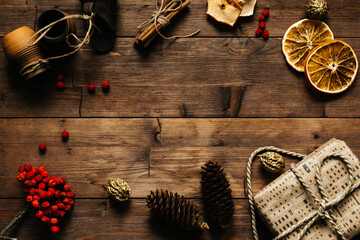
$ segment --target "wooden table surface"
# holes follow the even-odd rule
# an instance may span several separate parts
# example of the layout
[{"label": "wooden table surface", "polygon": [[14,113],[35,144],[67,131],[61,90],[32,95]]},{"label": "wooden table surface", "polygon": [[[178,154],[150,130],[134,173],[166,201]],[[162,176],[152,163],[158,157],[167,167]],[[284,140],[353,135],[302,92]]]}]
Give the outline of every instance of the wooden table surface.
[{"label": "wooden table surface", "polygon": [[[253,17],[240,19],[234,28],[221,25],[206,15],[206,0],[192,0],[188,9],[177,18],[165,33],[178,35],[190,33],[200,27],[201,31],[196,37],[166,41],[158,39],[145,51],[136,50],[133,45],[137,25],[149,17],[154,9],[154,0],[119,0],[118,5],[117,37],[114,51],[104,55],[96,53],[88,45],[68,60],[56,62],[51,77],[40,82],[23,83],[6,61],[4,54],[0,54],[0,230],[26,205],[21,185],[16,179],[17,168],[27,162],[46,166],[51,174],[66,177],[76,195],[75,208],[55,238],[34,216],[29,216],[9,233],[20,239],[214,239],[252,239],[249,210],[244,185],[247,160],[252,151],[261,146],[271,145],[307,154],[333,137],[346,141],[355,154],[360,155],[360,94],[359,78],[344,94],[332,96],[322,95],[310,88],[303,74],[295,71],[288,66],[281,51],[281,39],[288,26],[305,17],[306,0],[259,0]],[[167,189],[184,195],[201,205],[200,182],[200,166],[210,159],[222,162],[231,182],[236,208],[231,227],[223,233],[205,232],[201,234],[185,234],[176,232],[152,217],[145,203],[146,194],[157,188]],[[70,13],[82,13],[79,0],[1,0],[0,15],[0,43],[5,34],[21,26],[33,27],[36,19],[43,11],[54,8]],[[360,57],[360,11],[357,0],[328,1],[330,9],[328,23],[335,36],[351,44]],[[121,177],[129,183],[133,191],[129,203],[120,204],[109,198],[104,187],[109,177]],[[271,37],[268,41],[253,36],[262,10],[270,7],[270,18],[266,23]],[[254,166],[254,192],[258,191],[277,176],[264,173],[258,162]],[[65,91],[57,91],[55,76],[60,73],[64,75]],[[110,93],[102,93],[100,85],[103,80],[108,80],[111,85]],[[60,133],[66,129],[71,137],[66,143],[61,140]],[[40,154],[38,148],[39,143],[46,143],[48,147],[46,154]],[[96,85],[96,94],[89,94],[86,87],[91,83]],[[78,23],[78,33],[83,36],[85,27]],[[261,227],[265,239],[270,239],[268,232]],[[297,160],[286,159],[289,164]]]}]

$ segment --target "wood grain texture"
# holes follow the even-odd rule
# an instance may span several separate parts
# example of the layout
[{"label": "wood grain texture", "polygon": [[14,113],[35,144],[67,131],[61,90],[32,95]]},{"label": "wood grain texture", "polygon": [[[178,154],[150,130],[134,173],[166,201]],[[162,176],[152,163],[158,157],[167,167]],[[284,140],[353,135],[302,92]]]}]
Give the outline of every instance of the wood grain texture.
[{"label": "wood grain texture", "polygon": [[[233,187],[234,197],[239,198],[246,197],[244,186],[246,164],[251,152],[261,146],[272,145],[293,151],[308,154],[333,137],[343,140],[359,155],[360,141],[357,134],[360,130],[359,119],[166,119],[96,119],[0,119],[0,126],[12,126],[3,129],[0,138],[0,155],[2,184],[0,186],[0,198],[23,198],[21,186],[15,179],[18,167],[29,161],[36,166],[45,165],[53,175],[66,177],[80,198],[103,198],[107,195],[104,187],[109,177],[120,177],[126,180],[133,189],[132,198],[144,198],[151,189],[162,188],[177,191],[189,197],[200,198],[200,166],[212,158],[223,163]],[[254,166],[254,192],[262,188],[276,177],[263,171],[258,162]],[[62,142],[60,134],[64,129],[69,130],[70,138],[68,142]],[[48,147],[46,154],[39,154],[38,147],[39,143],[46,143]],[[297,159],[286,159],[290,163],[297,163]]]},{"label": "wood grain texture", "polygon": [[[270,36],[278,37],[282,37],[288,27],[301,19],[305,18],[305,11],[306,1],[296,1],[276,0],[258,1],[255,11],[254,16],[238,20],[234,28],[228,27],[217,22],[205,14],[207,6],[206,0],[193,0],[186,11],[174,19],[173,23],[164,34],[171,34],[182,35],[191,33],[199,28],[202,30],[198,36],[206,36],[216,37],[220,36],[243,37],[255,37],[255,33],[258,23],[257,19],[260,17],[261,13],[264,8],[270,8],[270,17],[267,23],[267,28],[270,32]],[[47,0],[17,0],[19,3],[15,9],[19,12],[16,18],[9,19],[5,19],[4,24],[6,28],[0,30],[2,35],[12,28],[15,28],[22,24],[31,26],[35,20],[37,15],[46,10],[53,8],[57,8],[71,14],[74,13],[82,13],[80,1],[76,0],[53,1]],[[137,26],[142,22],[149,19],[155,8],[153,1],[129,0],[118,1],[117,15],[118,19],[116,29],[117,36],[135,36],[137,32]],[[336,37],[360,37],[360,28],[355,26],[360,16],[360,14],[353,1],[330,1],[329,4],[330,9],[328,23]],[[22,8],[37,9],[37,14],[26,14],[28,21],[20,22],[13,20],[24,19],[20,9]],[[6,6],[14,6],[11,0],[4,0]],[[78,26],[78,33],[83,34],[84,30]],[[7,11],[13,11],[11,8]]]},{"label": "wood grain texture", "polygon": [[[360,86],[358,80],[343,94],[333,96],[323,95],[311,89],[303,74],[292,71],[282,56],[280,39],[271,39],[265,42],[258,39],[240,38],[242,39],[208,38],[179,39],[175,44],[168,43],[162,47],[158,44],[147,57],[132,47],[132,38],[117,39],[116,50],[106,55],[99,55],[87,47],[71,58],[54,64],[55,67],[48,77],[41,79],[38,84],[31,83],[23,84],[8,64],[4,56],[0,56],[0,94],[0,117],[150,117],[359,117],[360,112],[352,110],[357,107],[358,93]],[[59,72],[65,75],[65,90],[59,92],[56,87],[56,76]],[[104,79],[110,81],[111,91],[105,95],[101,90],[101,83]],[[343,40],[350,43],[358,54],[360,47],[358,39],[347,38]],[[86,86],[91,83],[95,84],[97,89],[95,94],[89,94]]]}]

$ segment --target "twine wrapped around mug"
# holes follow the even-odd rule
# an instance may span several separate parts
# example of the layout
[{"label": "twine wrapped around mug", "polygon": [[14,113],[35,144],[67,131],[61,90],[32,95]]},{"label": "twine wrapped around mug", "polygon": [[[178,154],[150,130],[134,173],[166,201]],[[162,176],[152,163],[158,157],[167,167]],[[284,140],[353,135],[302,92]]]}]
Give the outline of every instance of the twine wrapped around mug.
[{"label": "twine wrapped around mug", "polygon": [[[360,181],[354,184],[354,170],[350,163],[343,155],[337,154],[330,154],[323,158],[322,158],[316,168],[316,176],[315,174],[316,186],[321,194],[319,199],[306,183],[301,176],[296,170],[293,164],[291,166],[291,170],[294,174],[307,194],[318,204],[319,208],[303,219],[299,221],[277,236],[272,240],[278,240],[286,237],[303,226],[297,239],[297,240],[301,239],[309,229],[319,218],[328,220],[332,229],[342,240],[346,240],[348,239],[343,231],[339,226],[333,212],[332,208],[339,204],[347,196],[360,186]],[[330,201],[326,195],[322,184],[321,171],[324,161],[329,160],[331,157],[343,161],[349,174],[349,180],[343,193]],[[253,160],[258,153],[265,151],[272,151],[303,159],[305,155],[300,154],[273,147],[274,146],[260,147],[252,153],[248,161],[247,170],[247,181],[248,195],[252,221],[252,229],[255,240],[258,240],[258,235],[256,227],[256,218],[254,205],[254,201],[252,193],[251,176],[251,168]]]},{"label": "twine wrapped around mug", "polygon": [[[27,44],[28,46],[32,46],[38,43],[54,25],[62,21],[69,19],[82,19],[88,21],[88,29],[82,41],[75,34],[71,33],[66,37],[66,41],[67,45],[75,50],[68,53],[62,55],[50,57],[45,59],[41,59],[35,62],[29,64],[23,67],[19,72],[20,76],[24,76],[40,68],[44,65],[48,64],[50,60],[58,59],[66,57],[71,55],[77,52],[84,44],[88,44],[90,40],[93,30],[95,26],[93,18],[95,13],[90,14],[92,15],[80,14],[68,15],[51,23],[37,31],[28,41]],[[72,45],[69,41],[69,36],[73,37],[80,43],[76,45]],[[39,35],[39,37],[32,43],[30,43],[34,38]]]}]

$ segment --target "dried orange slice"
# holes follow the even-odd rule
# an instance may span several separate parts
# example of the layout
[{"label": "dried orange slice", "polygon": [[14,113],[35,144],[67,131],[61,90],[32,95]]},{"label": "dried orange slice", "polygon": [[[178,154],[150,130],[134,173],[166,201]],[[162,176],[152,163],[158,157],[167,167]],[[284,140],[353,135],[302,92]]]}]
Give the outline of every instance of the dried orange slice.
[{"label": "dried orange slice", "polygon": [[354,50],[352,49],[350,45],[340,40],[332,40],[322,44],[311,51],[308,56],[305,62],[305,73],[307,78],[312,85],[321,92],[330,93],[339,93],[345,91],[353,82],[358,71],[358,60]]},{"label": "dried orange slice", "polygon": [[334,39],[333,34],[328,26],[324,22],[316,20],[308,19],[304,19],[292,25],[286,32],[283,38],[282,43],[282,50],[285,56],[287,62],[295,69],[300,72],[304,72],[304,63],[307,56],[312,49],[327,41]]}]

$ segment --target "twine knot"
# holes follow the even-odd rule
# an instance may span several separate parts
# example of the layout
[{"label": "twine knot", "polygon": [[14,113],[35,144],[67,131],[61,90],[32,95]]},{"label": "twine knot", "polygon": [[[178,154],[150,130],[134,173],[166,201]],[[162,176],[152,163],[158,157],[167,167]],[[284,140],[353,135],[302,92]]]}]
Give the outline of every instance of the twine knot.
[{"label": "twine knot", "polygon": [[[151,16],[151,19],[147,20],[140,24],[137,27],[139,31],[148,24],[150,23],[154,23],[154,25],[155,29],[160,36],[164,39],[185,38],[193,36],[199,33],[200,29],[190,34],[181,36],[175,36],[167,37],[162,34],[159,30],[157,24],[160,24],[163,28],[167,27],[170,23],[169,19],[166,18],[165,14],[169,12],[174,12],[178,11],[182,8],[183,0],[171,0],[166,6],[164,0],[157,0],[156,5],[156,9]],[[178,6],[174,8],[170,8],[174,3],[178,3]]]},{"label": "twine knot", "polygon": [[318,214],[321,219],[325,219],[326,217],[326,212],[327,214],[326,210],[327,211],[325,203],[324,199],[323,201],[322,199],[319,205]]}]

